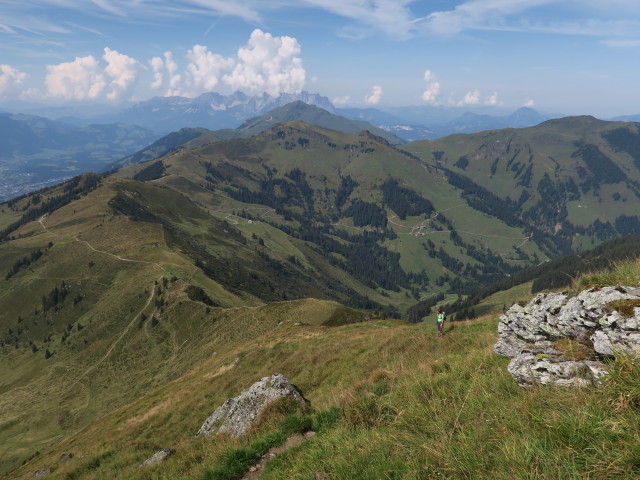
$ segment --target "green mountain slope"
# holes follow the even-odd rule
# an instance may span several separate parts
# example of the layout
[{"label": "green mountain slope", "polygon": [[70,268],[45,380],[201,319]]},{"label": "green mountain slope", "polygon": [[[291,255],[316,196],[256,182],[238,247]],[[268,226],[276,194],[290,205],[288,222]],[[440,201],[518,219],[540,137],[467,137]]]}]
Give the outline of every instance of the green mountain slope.
[{"label": "green mountain slope", "polygon": [[[492,351],[496,339],[497,317],[487,318],[450,325],[443,338],[436,338],[434,325],[410,325],[399,322],[380,321],[337,327],[280,325],[263,335],[198,362],[184,375],[102,418],[38,456],[12,474],[15,479],[33,478],[35,472],[51,468],[50,478],[181,479],[239,478],[244,472],[237,464],[251,466],[263,445],[281,441],[283,425],[314,429],[316,436],[267,461],[262,478],[469,478],[634,478],[638,476],[637,442],[640,426],[636,403],[638,367],[622,358],[611,364],[611,377],[602,388],[519,387],[507,371],[508,360]],[[195,438],[194,434],[207,416],[227,398],[235,395],[258,378],[277,372],[285,374],[311,401],[311,413],[282,406],[270,412],[246,439],[233,440],[225,437]],[[139,465],[161,447],[173,447],[177,454],[158,466],[143,468]],[[640,279],[638,263],[625,264],[624,278],[633,270],[636,283]],[[609,275],[610,280],[621,281],[620,271]],[[62,464],[59,460],[69,451],[73,457]]]},{"label": "green mountain slope", "polygon": [[471,208],[462,196],[463,191],[446,184],[438,170],[427,166],[416,158],[392,147],[384,140],[369,133],[349,135],[296,122],[278,125],[250,139],[237,139],[218,142],[198,148],[180,150],[150,165],[142,165],[123,170],[118,175],[141,179],[179,191],[218,218],[231,220],[245,235],[260,236],[273,257],[299,264],[317,273],[327,263],[350,276],[345,284],[359,295],[348,300],[355,307],[376,308],[374,302],[404,310],[422,296],[437,292],[460,292],[532,262],[542,254],[539,246],[529,240],[522,226],[506,224],[499,218]]},{"label": "green mountain slope", "polygon": [[394,135],[365,121],[348,119],[331,113],[321,108],[298,101],[283,106],[272,110],[260,116],[247,120],[236,130],[242,137],[249,137],[259,133],[282,122],[301,121],[313,125],[334,130],[345,133],[355,133],[366,130],[386,140],[393,145],[400,145],[406,142]]},{"label": "green mountain slope", "polygon": [[178,148],[199,148],[205,145],[216,142],[221,139],[248,138],[258,134],[270,128],[279,123],[287,121],[303,121],[309,124],[331,129],[345,133],[354,133],[367,130],[379,136],[394,145],[399,145],[406,142],[397,137],[364,121],[352,120],[333,114],[321,108],[300,101],[296,101],[274,109],[261,116],[250,119],[235,129],[226,129],[213,131],[202,128],[185,128],[167,135],[148,146],[112,164],[109,169],[115,169],[156,159]]},{"label": "green mountain slope", "polygon": [[141,163],[156,159],[181,146],[190,141],[203,135],[211,133],[211,131],[203,128],[184,128],[176,132],[173,132],[161,138],[142,149],[124,158],[119,160],[111,165],[105,170],[118,169],[129,165]]},{"label": "green mountain slope", "polygon": [[599,242],[616,236],[640,233],[640,150],[640,132],[638,123],[620,122],[607,122],[584,116],[550,120],[532,128],[498,130],[469,135],[456,135],[429,142],[419,142],[406,146],[407,150],[418,156],[431,165],[436,165],[446,170],[449,183],[461,186],[465,178],[473,180],[474,186],[468,185],[468,196],[472,197],[484,189],[497,196],[503,204],[506,218],[508,209],[513,221],[530,225],[554,237],[556,246],[564,253],[593,246]]},{"label": "green mountain slope", "polygon": [[2,411],[1,461],[3,472],[98,417],[183,374],[194,363],[234,344],[261,335],[285,321],[336,325],[364,320],[367,315],[328,301],[310,299],[266,305],[260,298],[278,300],[287,292],[296,297],[322,296],[324,285],[307,279],[305,274],[256,252],[245,237],[232,226],[213,217],[174,191],[137,182],[87,176],[41,193],[36,206],[31,196],[2,207],[22,213],[21,219],[4,228],[9,238],[0,244],[0,379],[0,407]]},{"label": "green mountain slope", "polygon": [[[487,179],[466,176],[470,165],[453,167],[445,150],[431,150],[429,161],[397,148],[370,132],[347,134],[299,122],[280,123],[252,137],[209,142],[202,136],[156,160],[127,167],[111,176],[88,175],[0,205],[0,427],[0,464],[6,473],[40,451],[17,475],[33,477],[35,470],[54,466],[53,478],[204,478],[234,444],[194,441],[190,432],[217,404],[265,374],[283,371],[308,394],[316,409],[342,408],[343,419],[320,444],[331,450],[355,430],[358,441],[325,472],[330,476],[348,479],[354,465],[367,469],[360,451],[369,453],[375,468],[416,476],[428,465],[453,476],[465,471],[490,471],[495,464],[512,473],[519,457],[511,451],[525,423],[503,419],[495,431],[511,433],[504,442],[477,420],[481,411],[509,411],[522,402],[533,402],[531,414],[540,415],[538,403],[561,397],[520,395],[504,370],[505,362],[491,355],[496,320],[457,326],[438,344],[430,329],[379,318],[404,315],[419,301],[445,302],[573,246],[600,242],[596,230],[565,236],[570,227],[550,228],[543,209],[535,216],[503,192],[491,193]],[[572,168],[595,169],[585,194],[608,185],[633,187],[633,178],[623,178],[607,162],[592,163],[593,145],[622,171],[623,160],[633,163],[635,133],[602,129],[617,140],[618,154],[592,143],[575,145]],[[541,466],[556,474],[569,463],[577,476],[592,466],[584,456],[572,463],[566,454],[578,445],[559,428],[551,438],[532,426],[533,451],[542,456],[549,441],[562,451]],[[425,453],[421,446],[447,430],[452,443],[442,455],[430,454],[428,463],[385,463],[383,451]],[[166,442],[178,443],[185,453],[169,469],[147,474],[137,469],[141,461]],[[456,463],[461,451],[480,440],[492,446],[491,466],[471,456],[467,464]],[[589,402],[606,401],[600,392],[577,405],[566,395],[558,412],[581,411],[577,419],[589,419]],[[585,448],[606,442],[627,452],[631,436],[589,435]],[[416,422],[443,410],[442,405],[457,406],[434,423],[418,423],[423,431],[417,444],[409,437]],[[592,128],[577,118],[566,134],[565,145]],[[628,412],[606,414],[599,406],[596,413],[611,422],[629,421]],[[78,462],[62,465],[56,461],[64,450],[73,451]],[[306,474],[305,465],[283,459],[282,468]],[[437,391],[438,406],[420,409],[414,399],[432,399]],[[322,472],[312,447],[304,463]],[[484,401],[467,402],[470,382]],[[618,459],[616,465],[625,473],[634,469],[631,461]],[[498,385],[508,398],[502,403],[490,395]],[[459,422],[475,433],[469,437],[457,435]],[[535,190],[541,200],[552,195],[542,188]],[[431,143],[409,145],[409,149],[434,147]],[[571,179],[568,168],[558,178]],[[375,437],[400,441],[375,442]]]}]

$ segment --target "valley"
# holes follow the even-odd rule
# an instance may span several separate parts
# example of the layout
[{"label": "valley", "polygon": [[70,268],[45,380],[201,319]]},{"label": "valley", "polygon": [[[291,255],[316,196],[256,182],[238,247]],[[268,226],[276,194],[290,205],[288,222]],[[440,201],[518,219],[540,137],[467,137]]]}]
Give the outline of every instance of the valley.
[{"label": "valley", "polygon": [[[261,377],[282,369],[309,397],[317,410],[340,408],[343,423],[330,429],[324,448],[354,428],[364,443],[371,428],[392,432],[401,440],[387,448],[416,449],[398,404],[414,410],[415,379],[428,378],[441,400],[448,398],[462,413],[470,394],[451,379],[451,370],[468,379],[482,370],[475,397],[489,399],[489,377],[498,382],[513,402],[530,401],[511,387],[502,361],[489,352],[500,308],[530,295],[534,285],[550,281],[543,268],[566,268],[554,258],[577,252],[596,264],[607,252],[586,253],[604,242],[623,261],[633,257],[637,241],[615,243],[617,237],[639,234],[638,124],[597,121],[589,116],[554,120],[535,127],[484,132],[398,146],[369,131],[343,132],[297,120],[273,122],[270,117],[234,134],[197,129],[179,131],[130,156],[111,174],[85,174],[0,204],[0,407],[3,412],[0,458],[4,473],[16,470],[22,479],[53,465],[66,450],[93,459],[55,467],[51,478],[99,478],[116,468],[125,478],[161,478],[166,473],[139,473],[135,467],[165,441],[175,442],[182,451],[169,474],[204,479],[232,442],[200,455],[205,444],[184,433],[168,432],[163,424],[191,430],[211,406]],[[462,414],[449,418],[450,455],[459,455],[456,423],[463,422],[498,450],[508,470],[517,462],[506,446]],[[451,335],[437,344],[429,323],[436,305],[450,305]],[[451,457],[428,454],[430,468],[461,476]],[[317,115],[316,107],[294,104],[273,114]],[[304,471],[283,455],[282,468]],[[374,397],[372,418],[359,411]],[[379,459],[378,469],[405,468]],[[438,387],[442,381],[453,386],[453,398]],[[573,440],[559,433],[554,441],[572,445]],[[102,443],[95,439],[101,429],[110,432]],[[471,320],[478,312],[489,315],[483,320]],[[443,425],[422,426],[443,433]],[[500,280],[504,285],[478,293]],[[406,466],[413,473],[427,465]],[[513,423],[501,429],[518,430]]]}]

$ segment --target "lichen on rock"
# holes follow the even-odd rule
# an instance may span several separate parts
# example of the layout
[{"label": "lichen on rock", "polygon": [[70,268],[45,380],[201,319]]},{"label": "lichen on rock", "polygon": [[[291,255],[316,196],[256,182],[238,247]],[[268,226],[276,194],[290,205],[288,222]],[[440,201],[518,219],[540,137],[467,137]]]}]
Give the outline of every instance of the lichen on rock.
[{"label": "lichen on rock", "polygon": [[[508,370],[520,385],[545,384],[578,385],[588,385],[600,382],[606,374],[606,367],[603,360],[617,353],[640,354],[640,306],[635,306],[640,298],[640,288],[619,286],[585,290],[575,297],[562,293],[539,294],[525,306],[513,305],[500,319],[498,330],[499,339],[494,348],[495,353],[512,358]],[[573,358],[559,346],[562,339],[569,339],[578,343],[591,353],[579,358]],[[624,316],[615,308],[620,305],[632,305]]]},{"label": "lichen on rock", "polygon": [[300,392],[281,374],[276,374],[270,377],[264,377],[249,388],[236,397],[228,399],[212,413],[197,432],[196,436],[207,436],[213,433],[227,433],[233,436],[242,436],[253,424],[263,410],[270,404],[279,399],[288,397],[303,404],[307,402]]}]

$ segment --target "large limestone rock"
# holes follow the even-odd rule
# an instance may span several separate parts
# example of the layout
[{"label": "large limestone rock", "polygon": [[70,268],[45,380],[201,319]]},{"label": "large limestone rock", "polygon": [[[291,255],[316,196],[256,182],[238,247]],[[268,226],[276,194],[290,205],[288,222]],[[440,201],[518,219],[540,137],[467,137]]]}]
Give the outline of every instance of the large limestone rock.
[{"label": "large limestone rock", "polygon": [[276,374],[270,377],[265,377],[255,383],[248,389],[242,392],[239,396],[226,400],[223,405],[217,408],[203,424],[195,436],[207,436],[213,433],[226,433],[236,436],[243,436],[266,406],[281,398],[289,397],[304,404],[306,401],[299,391],[281,374]]},{"label": "large limestone rock", "polygon": [[[575,297],[570,297],[564,293],[539,294],[525,306],[515,304],[502,316],[498,329],[499,339],[493,349],[496,353],[512,358],[508,369],[520,385],[542,384],[585,385],[598,383],[607,372],[601,360],[618,352],[640,355],[640,307],[634,307],[634,301],[640,300],[640,288],[619,286],[585,290]],[[558,346],[561,339],[569,339],[583,346],[591,354],[581,359],[570,358]],[[628,306],[625,313],[616,310],[616,302]]]}]

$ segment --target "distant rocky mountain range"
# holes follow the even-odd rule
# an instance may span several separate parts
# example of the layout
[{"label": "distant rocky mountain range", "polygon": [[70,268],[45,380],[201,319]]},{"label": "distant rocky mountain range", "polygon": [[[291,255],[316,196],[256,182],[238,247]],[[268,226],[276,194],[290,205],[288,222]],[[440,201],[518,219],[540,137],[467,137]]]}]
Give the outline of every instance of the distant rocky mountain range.
[{"label": "distant rocky mountain range", "polygon": [[[179,97],[156,97],[129,107],[117,113],[90,119],[94,123],[122,123],[135,124],[162,134],[188,127],[199,127],[213,130],[234,129],[250,119],[296,101],[300,101],[348,119],[367,122],[388,132],[406,141],[412,141],[438,138],[455,133],[466,133],[511,127],[519,128],[533,126],[551,118],[525,106],[510,114],[498,109],[487,110],[464,111],[457,107],[406,107],[393,109],[388,111],[374,108],[336,108],[327,97],[303,91],[295,94],[282,94],[273,97],[266,94],[250,96],[240,92],[225,96],[214,92],[205,93],[195,98]],[[66,119],[74,123],[78,119]]]},{"label": "distant rocky mountain range", "polygon": [[[563,116],[543,114],[525,106],[513,112],[501,107],[478,107],[470,108],[423,105],[419,106],[368,108],[336,108],[328,98],[319,94],[302,91],[298,93],[283,93],[277,96],[272,96],[265,93],[253,96],[238,92],[228,95],[212,92],[205,93],[195,98],[177,96],[169,97],[156,97],[138,103],[122,105],[119,109],[114,106],[97,105],[93,114],[78,106],[52,107],[13,102],[1,105],[0,109],[18,113],[25,113],[55,119],[65,123],[83,127],[92,124],[109,124],[118,123],[136,125],[155,132],[158,136],[185,128],[205,128],[210,130],[235,129],[248,120],[295,101],[300,101],[348,119],[367,122],[407,141],[411,141],[440,138],[455,133],[473,133],[479,131],[512,127],[517,128],[533,126],[552,118]],[[615,120],[634,121],[636,115]]]},{"label": "distant rocky mountain range", "polygon": [[194,98],[176,96],[172,97],[157,97],[138,103],[119,112],[90,119],[94,122],[107,123],[125,123],[139,125],[157,132],[166,133],[189,127],[199,127],[213,130],[235,128],[248,119],[261,115],[271,110],[288,104],[295,101],[301,101],[309,105],[316,106],[335,114],[335,109],[327,97],[302,91],[296,94],[283,93],[277,96],[271,96],[265,93],[254,96],[249,96],[241,92],[226,96],[215,92],[206,93]]}]

